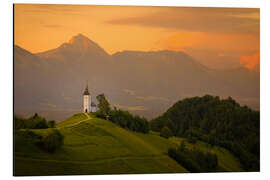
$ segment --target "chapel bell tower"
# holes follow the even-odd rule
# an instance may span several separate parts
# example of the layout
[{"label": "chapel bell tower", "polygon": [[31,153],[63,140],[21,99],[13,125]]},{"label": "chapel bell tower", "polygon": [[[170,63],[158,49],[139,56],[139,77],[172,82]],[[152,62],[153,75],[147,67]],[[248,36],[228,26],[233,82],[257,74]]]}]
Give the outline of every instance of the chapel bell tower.
[{"label": "chapel bell tower", "polygon": [[83,94],[83,112],[89,113],[90,111],[91,113],[91,108],[90,110],[91,106],[90,107],[91,103],[91,96],[88,90],[88,82],[87,85]]}]

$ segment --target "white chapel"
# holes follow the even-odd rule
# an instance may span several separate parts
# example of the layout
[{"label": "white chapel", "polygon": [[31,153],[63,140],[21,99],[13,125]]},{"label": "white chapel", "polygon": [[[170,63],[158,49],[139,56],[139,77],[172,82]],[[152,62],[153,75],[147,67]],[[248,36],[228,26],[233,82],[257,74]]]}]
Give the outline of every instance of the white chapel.
[{"label": "white chapel", "polygon": [[93,101],[92,103],[92,99],[91,95],[88,90],[88,83],[84,91],[83,96],[83,112],[87,112],[85,113],[92,112],[96,112],[97,108],[96,109],[96,105]]}]

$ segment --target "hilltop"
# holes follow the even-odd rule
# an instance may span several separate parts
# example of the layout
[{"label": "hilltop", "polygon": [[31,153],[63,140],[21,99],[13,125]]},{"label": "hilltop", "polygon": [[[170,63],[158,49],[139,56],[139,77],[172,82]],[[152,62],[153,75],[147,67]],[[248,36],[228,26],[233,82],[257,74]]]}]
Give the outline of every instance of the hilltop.
[{"label": "hilltop", "polygon": [[[138,173],[181,173],[188,172],[185,168],[169,157],[167,154],[169,148],[178,146],[184,139],[175,137],[168,139],[163,138],[152,132],[148,134],[136,133],[122,128],[108,121],[97,118],[91,115],[82,114],[76,114],[69,118],[57,124],[56,127],[64,136],[64,145],[54,153],[48,153],[38,148],[22,137],[15,136],[15,156],[14,175],[60,175],[93,174],[121,174],[125,173],[129,174]],[[226,149],[216,146],[213,147],[206,143],[198,141],[196,144],[187,144],[188,147],[196,146],[202,150],[216,153],[218,157],[218,171],[243,171],[238,159]],[[40,129],[36,130],[30,130],[35,133],[40,134],[45,133],[51,129]]]},{"label": "hilltop", "polygon": [[173,135],[180,137],[184,137],[188,138],[192,141],[198,139],[211,144],[223,147],[231,151],[237,156],[244,167],[246,171],[259,171],[260,167],[260,111],[253,110],[246,106],[242,106],[230,97],[223,99],[217,96],[205,95],[206,96],[198,97],[186,98],[178,101],[162,115],[154,119],[150,122],[152,130],[159,132],[166,127],[170,129]]}]

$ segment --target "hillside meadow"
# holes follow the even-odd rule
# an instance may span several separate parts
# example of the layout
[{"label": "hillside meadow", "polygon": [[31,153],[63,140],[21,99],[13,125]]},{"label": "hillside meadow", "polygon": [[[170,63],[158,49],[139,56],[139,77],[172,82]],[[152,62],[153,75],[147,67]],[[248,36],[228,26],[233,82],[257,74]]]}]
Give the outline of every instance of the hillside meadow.
[{"label": "hillside meadow", "polygon": [[[37,175],[69,175],[110,174],[161,173],[184,173],[188,172],[185,168],[169,157],[167,153],[169,148],[178,146],[185,138],[178,138],[174,137],[167,139],[160,137],[158,133],[151,132],[147,134],[133,132],[122,128],[108,121],[84,114],[76,114],[66,120],[56,124],[56,128],[64,135],[64,145],[53,153],[49,153],[39,148],[23,137],[21,137],[15,133],[14,160],[14,175],[18,176]],[[226,149],[216,146],[213,147],[206,143],[198,141],[194,144],[187,143],[188,148],[195,147],[207,152],[215,153],[218,157],[218,171],[243,171],[238,159]],[[45,129],[32,130],[34,133],[42,135],[51,129]]]}]

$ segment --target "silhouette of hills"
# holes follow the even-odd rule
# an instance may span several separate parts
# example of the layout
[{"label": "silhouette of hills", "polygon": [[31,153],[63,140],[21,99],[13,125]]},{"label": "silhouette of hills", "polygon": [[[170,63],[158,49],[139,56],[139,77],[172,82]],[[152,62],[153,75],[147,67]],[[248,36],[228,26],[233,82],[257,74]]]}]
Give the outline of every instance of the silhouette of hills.
[{"label": "silhouette of hills", "polygon": [[259,74],[243,68],[223,70],[216,70],[210,69],[202,65],[191,56],[183,52],[167,51],[169,50],[144,52],[142,51],[123,51],[110,55],[99,45],[82,34],[75,35],[67,42],[54,49],[40,53],[34,54],[16,45],[14,47],[14,78],[15,112],[22,109],[56,111],[81,110],[82,99],[81,95],[88,79],[90,92],[95,96],[101,93],[105,93],[112,105],[120,107],[151,118],[161,114],[176,101],[185,97],[208,94],[217,95],[223,97],[231,96],[242,104],[246,104],[257,109],[259,108]]}]

